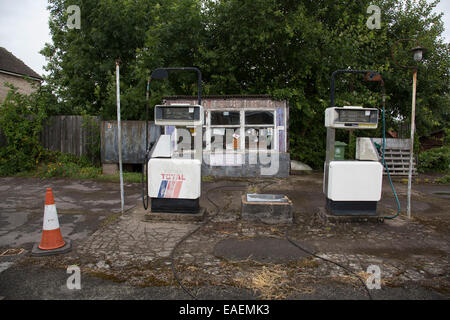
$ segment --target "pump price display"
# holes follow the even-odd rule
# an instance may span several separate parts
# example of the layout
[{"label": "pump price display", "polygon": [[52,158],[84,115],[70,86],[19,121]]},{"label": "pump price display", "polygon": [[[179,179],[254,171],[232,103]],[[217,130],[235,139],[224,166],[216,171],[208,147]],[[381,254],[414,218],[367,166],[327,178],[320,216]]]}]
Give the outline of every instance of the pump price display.
[{"label": "pump price display", "polygon": [[194,120],[194,112],[189,112],[190,107],[163,107],[165,108],[161,108],[162,113],[161,115],[163,120]]},{"label": "pump price display", "polygon": [[376,129],[378,124],[378,108],[347,107],[333,107],[331,108],[327,108],[325,112],[325,127],[337,128],[346,129]]},{"label": "pump price display", "polygon": [[349,123],[347,122],[358,123],[377,123],[378,117],[378,116],[377,112],[371,112],[371,110],[365,110],[343,109],[337,109],[338,115],[338,121],[340,122],[344,122]]},{"label": "pump price display", "polygon": [[155,124],[160,125],[198,125],[202,124],[202,107],[198,105],[156,105],[155,108]]}]

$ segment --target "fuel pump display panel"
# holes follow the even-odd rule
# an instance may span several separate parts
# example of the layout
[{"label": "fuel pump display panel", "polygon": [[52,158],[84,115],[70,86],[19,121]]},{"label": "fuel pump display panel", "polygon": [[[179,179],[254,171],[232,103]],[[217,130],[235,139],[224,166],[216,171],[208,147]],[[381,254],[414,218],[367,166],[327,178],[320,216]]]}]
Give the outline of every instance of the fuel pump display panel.
[{"label": "fuel pump display panel", "polygon": [[341,109],[337,109],[338,115],[338,121],[341,122],[365,123],[376,123],[378,119],[377,114],[377,112],[371,112],[371,110],[361,110]]},{"label": "fuel pump display panel", "polygon": [[197,125],[201,125],[203,121],[203,114],[202,107],[198,105],[155,105],[155,125],[179,125],[184,126]]},{"label": "fuel pump display panel", "polygon": [[[161,115],[161,119],[168,120],[194,120],[194,112],[189,112],[189,107],[166,107],[161,109],[162,113]],[[197,118],[196,120],[198,120],[198,117]],[[198,112],[197,115],[198,116]]]},{"label": "fuel pump display panel", "polygon": [[331,108],[327,108],[325,114],[325,127],[348,129],[376,129],[378,124],[378,109],[374,108],[350,107],[343,107],[341,108],[335,107]]}]

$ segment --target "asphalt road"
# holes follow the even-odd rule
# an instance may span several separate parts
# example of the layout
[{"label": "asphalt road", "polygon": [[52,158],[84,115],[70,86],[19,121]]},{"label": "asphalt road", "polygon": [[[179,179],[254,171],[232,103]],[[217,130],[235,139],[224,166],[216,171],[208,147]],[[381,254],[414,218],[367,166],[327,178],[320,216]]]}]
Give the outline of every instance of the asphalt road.
[{"label": "asphalt road", "polygon": [[[0,273],[0,296],[5,300],[128,300],[168,300],[191,299],[180,287],[136,287],[88,275],[81,274],[81,289],[67,289],[67,280],[71,275],[64,270],[31,266],[19,266],[8,269]],[[362,288],[337,284],[318,284],[314,294],[296,295],[288,299],[311,300],[319,299],[330,300],[367,300],[368,296]],[[374,300],[418,300],[445,299],[445,296],[411,283],[401,288],[383,288],[379,290],[370,290]],[[256,295],[249,290],[231,287],[200,287],[196,288],[190,288],[200,300],[250,300],[257,299]]]}]

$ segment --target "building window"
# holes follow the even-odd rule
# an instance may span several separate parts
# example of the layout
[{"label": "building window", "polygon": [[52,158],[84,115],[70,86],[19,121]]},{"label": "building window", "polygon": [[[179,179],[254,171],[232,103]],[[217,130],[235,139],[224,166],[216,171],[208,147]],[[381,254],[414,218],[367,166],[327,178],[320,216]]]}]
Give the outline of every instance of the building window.
[{"label": "building window", "polygon": [[206,151],[213,151],[221,147],[225,152],[236,151],[255,151],[261,148],[269,150],[277,150],[276,141],[275,111],[273,110],[209,110],[205,111],[204,137],[205,137],[203,146]]},{"label": "building window", "polygon": [[228,111],[213,111],[209,112],[210,118],[211,151],[217,148],[221,148],[224,150],[240,150],[240,133],[241,121],[240,112],[232,111]]},{"label": "building window", "polygon": [[248,125],[269,125],[273,126],[274,124],[274,112],[272,111],[245,111],[245,124]]},{"label": "building window", "polygon": [[275,119],[273,111],[245,111],[245,150],[259,150],[260,148],[269,150],[273,150],[275,146],[274,140],[275,128]]},{"label": "building window", "polygon": [[230,111],[212,111],[211,114],[211,125],[235,125],[240,126],[240,112]]}]

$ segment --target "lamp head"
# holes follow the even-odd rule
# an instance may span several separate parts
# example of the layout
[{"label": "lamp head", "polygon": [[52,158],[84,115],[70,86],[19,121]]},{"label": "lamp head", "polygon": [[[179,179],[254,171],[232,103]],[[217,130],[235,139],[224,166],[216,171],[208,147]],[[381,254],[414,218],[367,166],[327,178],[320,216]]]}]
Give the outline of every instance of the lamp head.
[{"label": "lamp head", "polygon": [[423,58],[423,54],[425,50],[426,49],[420,46],[418,46],[414,48],[409,51],[413,53],[413,57],[415,61],[420,62]]}]

